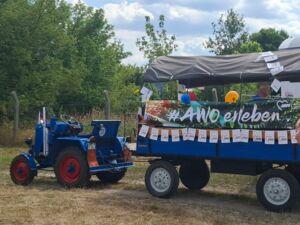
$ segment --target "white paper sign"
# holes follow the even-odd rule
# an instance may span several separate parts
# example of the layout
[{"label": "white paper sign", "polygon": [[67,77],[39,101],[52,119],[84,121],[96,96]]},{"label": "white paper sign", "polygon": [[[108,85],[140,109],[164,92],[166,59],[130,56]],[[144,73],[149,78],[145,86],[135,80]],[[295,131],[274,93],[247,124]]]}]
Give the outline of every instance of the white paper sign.
[{"label": "white paper sign", "polygon": [[188,130],[189,129],[185,128],[181,130],[182,132],[182,136],[184,141],[188,140],[189,139],[188,134]]},{"label": "white paper sign", "polygon": [[198,142],[206,142],[207,140],[207,130],[199,129],[198,132]]},{"label": "white paper sign", "polygon": [[241,133],[240,129],[236,129],[232,130],[232,141],[235,142],[240,142],[241,140]]},{"label": "white paper sign", "polygon": [[142,102],[146,102],[149,101],[150,98],[153,92],[154,91],[152,91],[149,89],[145,87],[143,87],[140,92],[142,95]]},{"label": "white paper sign", "polygon": [[271,74],[274,76],[278,74],[283,71],[284,71],[284,67],[283,66],[279,66],[281,67],[278,67],[270,69]]},{"label": "white paper sign", "polygon": [[249,139],[249,130],[243,129],[241,131],[241,137],[240,141],[243,142],[248,143]]},{"label": "white paper sign", "polygon": [[277,55],[272,55],[268,56],[265,56],[264,58],[265,62],[269,62],[274,61],[278,59]]},{"label": "white paper sign", "polygon": [[150,139],[153,140],[158,140],[159,130],[158,128],[152,128],[151,131]]},{"label": "white paper sign", "polygon": [[252,133],[252,138],[254,142],[262,142],[262,131],[258,130],[253,130]]},{"label": "white paper sign", "polygon": [[161,131],[161,141],[164,142],[168,142],[169,140],[169,130],[163,129]]},{"label": "white paper sign", "polygon": [[270,51],[267,52],[263,52],[260,54],[264,57],[275,55]]},{"label": "white paper sign", "polygon": [[180,141],[180,137],[179,130],[171,130],[172,140],[172,142],[179,142]]},{"label": "white paper sign", "polygon": [[146,137],[149,129],[149,126],[143,125],[142,126],[139,132],[139,136]]},{"label": "white paper sign", "polygon": [[281,66],[280,63],[281,62],[274,62],[272,63],[267,63],[268,70],[269,69],[271,69],[276,68]]},{"label": "white paper sign", "polygon": [[275,79],[274,79],[271,85],[271,88],[276,92],[278,92],[281,87],[281,82],[279,80]]},{"label": "white paper sign", "polygon": [[229,130],[221,130],[221,142],[224,143],[230,143],[230,135]]},{"label": "white paper sign", "polygon": [[138,109],[138,115],[142,116],[142,108],[140,106]]},{"label": "white paper sign", "polygon": [[278,144],[288,144],[288,138],[287,131],[277,131],[278,139]]},{"label": "white paper sign", "polygon": [[293,144],[297,144],[296,135],[296,130],[290,130],[291,139],[291,143]]},{"label": "white paper sign", "polygon": [[196,132],[196,129],[192,128],[189,128],[188,131],[188,140],[193,141],[194,141]]},{"label": "white paper sign", "polygon": [[265,144],[275,144],[275,138],[274,136],[275,132],[273,131],[265,131]]},{"label": "white paper sign", "polygon": [[216,130],[210,130],[210,134],[209,141],[211,143],[218,143],[218,131]]}]

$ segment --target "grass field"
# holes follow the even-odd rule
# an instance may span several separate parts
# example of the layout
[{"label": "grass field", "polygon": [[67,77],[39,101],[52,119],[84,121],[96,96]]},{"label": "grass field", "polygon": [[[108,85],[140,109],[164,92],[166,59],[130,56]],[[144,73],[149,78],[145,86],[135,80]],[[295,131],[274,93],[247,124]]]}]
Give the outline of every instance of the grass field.
[{"label": "grass field", "polygon": [[144,186],[144,174],[147,167],[147,162],[136,162],[135,167],[130,169],[125,177],[119,184],[111,185],[103,184],[93,177],[89,188],[79,189],[65,189],[58,185],[52,171],[42,171],[32,184],[26,187],[16,186],[10,180],[8,171],[10,160],[23,149],[11,148],[0,148],[0,224],[58,224],[125,224],[168,224],[172,225],[183,224],[300,224],[300,206],[290,213],[278,214],[265,211],[256,200],[255,189],[256,178],[244,176],[213,174],[208,186],[201,191],[189,191],[180,185],[178,194],[170,199],[158,199],[149,195]]}]

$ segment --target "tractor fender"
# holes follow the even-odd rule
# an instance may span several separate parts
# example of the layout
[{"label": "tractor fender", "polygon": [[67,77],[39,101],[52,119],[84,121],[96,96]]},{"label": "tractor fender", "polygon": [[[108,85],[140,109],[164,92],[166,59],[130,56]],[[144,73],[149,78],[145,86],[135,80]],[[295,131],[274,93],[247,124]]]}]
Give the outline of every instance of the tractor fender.
[{"label": "tractor fender", "polygon": [[33,171],[37,171],[37,166],[35,161],[32,155],[28,153],[24,152],[19,155],[21,155],[25,157],[28,161],[31,169]]},{"label": "tractor fender", "polygon": [[80,148],[83,152],[87,152],[88,148],[88,144],[89,140],[88,138],[76,137],[61,137],[57,139],[59,148],[58,147],[59,151],[67,147],[74,146],[76,146]]}]

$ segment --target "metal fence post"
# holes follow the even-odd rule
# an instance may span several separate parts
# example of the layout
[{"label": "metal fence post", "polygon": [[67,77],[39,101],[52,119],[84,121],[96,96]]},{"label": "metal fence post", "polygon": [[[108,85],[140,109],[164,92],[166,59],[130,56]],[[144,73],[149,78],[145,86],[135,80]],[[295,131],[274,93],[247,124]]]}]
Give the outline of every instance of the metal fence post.
[{"label": "metal fence post", "polygon": [[105,119],[109,119],[110,118],[111,108],[111,104],[108,91],[106,90],[103,91],[105,98],[105,110],[104,108]]},{"label": "metal fence post", "polygon": [[16,91],[12,91],[11,94],[14,100],[14,123],[13,132],[13,136],[14,142],[17,138],[19,129],[19,99],[17,95]]}]

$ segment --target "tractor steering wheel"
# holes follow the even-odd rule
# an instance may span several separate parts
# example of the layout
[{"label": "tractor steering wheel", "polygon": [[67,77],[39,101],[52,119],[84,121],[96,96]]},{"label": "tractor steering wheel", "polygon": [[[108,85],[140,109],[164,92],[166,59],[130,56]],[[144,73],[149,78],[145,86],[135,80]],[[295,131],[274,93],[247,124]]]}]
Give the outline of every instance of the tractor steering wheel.
[{"label": "tractor steering wheel", "polygon": [[69,115],[62,115],[61,114],[60,119],[67,124],[72,128],[77,129],[81,128],[81,126],[80,122],[79,122],[73,117]]}]

